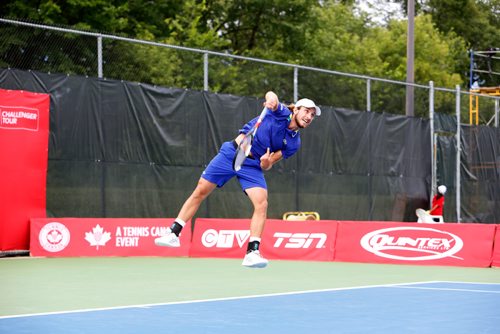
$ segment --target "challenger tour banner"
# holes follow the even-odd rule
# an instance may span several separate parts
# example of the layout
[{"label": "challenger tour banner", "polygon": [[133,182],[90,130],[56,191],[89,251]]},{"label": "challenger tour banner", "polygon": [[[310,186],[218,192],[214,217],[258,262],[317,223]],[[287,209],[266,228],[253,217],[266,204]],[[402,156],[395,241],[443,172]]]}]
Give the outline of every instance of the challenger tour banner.
[{"label": "challenger tour banner", "polygon": [[[282,259],[328,261],[332,261],[334,257],[334,249],[337,226],[337,221],[312,221],[304,222],[276,220],[267,220],[262,237],[260,250],[265,257],[271,259]],[[197,218],[195,225],[190,256],[195,257],[209,257],[242,258],[245,254],[250,234],[249,230],[250,224],[250,219],[215,219]]]},{"label": "challenger tour banner", "polygon": [[191,238],[191,223],[187,223],[180,236],[181,247],[177,248],[159,247],[154,244],[154,239],[165,234],[173,219],[147,218],[37,218],[31,220],[30,252],[32,256],[60,257],[83,256],[188,256]]},{"label": "challenger tour banner", "polygon": [[49,112],[50,96],[46,94],[31,93],[31,92],[0,89],[0,251],[17,250],[29,250],[29,217],[46,217],[46,181],[48,150],[49,126]]},{"label": "challenger tour banner", "polygon": [[491,265],[493,242],[496,226],[492,224],[427,224],[353,221],[339,223],[335,257],[335,261],[382,263],[441,265],[488,267]]}]

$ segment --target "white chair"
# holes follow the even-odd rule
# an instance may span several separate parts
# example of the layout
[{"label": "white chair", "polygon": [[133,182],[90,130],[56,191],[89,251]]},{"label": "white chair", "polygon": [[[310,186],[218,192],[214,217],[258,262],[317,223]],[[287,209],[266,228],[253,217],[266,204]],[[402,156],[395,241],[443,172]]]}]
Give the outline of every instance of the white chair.
[{"label": "white chair", "polygon": [[319,213],[315,212],[287,212],[283,214],[283,220],[296,221],[316,220],[320,220],[320,216]]},{"label": "white chair", "polygon": [[444,223],[443,216],[441,215],[429,215],[423,218],[418,218],[417,223],[431,223],[429,224],[436,223]]}]

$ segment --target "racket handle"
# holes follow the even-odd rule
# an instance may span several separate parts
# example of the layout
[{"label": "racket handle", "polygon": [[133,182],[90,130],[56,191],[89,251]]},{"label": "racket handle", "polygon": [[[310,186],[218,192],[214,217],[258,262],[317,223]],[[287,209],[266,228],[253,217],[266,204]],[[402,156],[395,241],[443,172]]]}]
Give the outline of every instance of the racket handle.
[{"label": "racket handle", "polygon": [[253,131],[253,135],[255,135],[256,132],[258,127],[259,127],[262,121],[266,115],[267,113],[267,109],[268,108],[264,107],[256,123]]},{"label": "racket handle", "polygon": [[264,107],[259,117],[258,122],[258,123],[262,122],[263,118],[264,118],[267,112],[267,109],[268,108]]}]

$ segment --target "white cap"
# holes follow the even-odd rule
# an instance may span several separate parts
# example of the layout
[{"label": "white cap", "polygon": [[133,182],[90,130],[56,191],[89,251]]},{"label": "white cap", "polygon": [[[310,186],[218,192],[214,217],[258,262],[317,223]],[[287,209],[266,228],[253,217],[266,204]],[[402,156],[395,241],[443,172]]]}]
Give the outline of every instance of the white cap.
[{"label": "white cap", "polygon": [[312,100],[305,98],[298,100],[295,104],[295,105],[297,108],[302,107],[311,108],[315,108],[316,110],[316,116],[320,116],[321,112],[321,110]]},{"label": "white cap", "polygon": [[443,195],[446,193],[447,189],[448,188],[444,185],[440,185],[439,187],[438,185],[438,192]]}]

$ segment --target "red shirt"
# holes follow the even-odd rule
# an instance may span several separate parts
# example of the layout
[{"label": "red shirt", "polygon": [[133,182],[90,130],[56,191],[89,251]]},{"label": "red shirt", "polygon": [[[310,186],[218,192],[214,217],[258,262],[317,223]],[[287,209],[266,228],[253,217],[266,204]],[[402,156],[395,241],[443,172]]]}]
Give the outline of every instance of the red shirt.
[{"label": "red shirt", "polygon": [[436,194],[433,198],[432,203],[432,207],[430,208],[434,208],[434,207],[436,208],[429,213],[432,215],[443,215],[443,210],[445,197],[441,195]]}]

